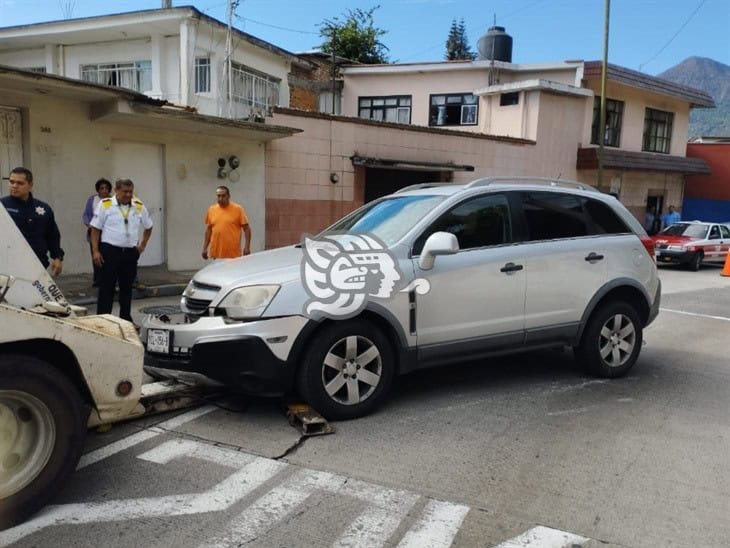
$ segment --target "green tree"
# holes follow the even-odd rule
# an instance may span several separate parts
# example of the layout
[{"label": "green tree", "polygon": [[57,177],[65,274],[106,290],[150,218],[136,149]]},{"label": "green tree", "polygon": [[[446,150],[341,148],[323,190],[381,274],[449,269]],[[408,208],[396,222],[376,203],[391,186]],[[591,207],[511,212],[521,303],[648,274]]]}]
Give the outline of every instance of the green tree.
[{"label": "green tree", "polygon": [[463,17],[458,25],[454,18],[451,25],[446,43],[446,49],[445,60],[475,60],[476,54],[471,51],[466,33]]},{"label": "green tree", "polygon": [[359,9],[349,10],[341,17],[326,20],[319,25],[321,37],[326,40],[318,47],[324,52],[330,54],[334,51],[336,55],[365,64],[379,64],[388,63],[387,53],[388,49],[380,40],[388,31],[375,27],[373,13],[381,6],[375,6],[368,10]]}]

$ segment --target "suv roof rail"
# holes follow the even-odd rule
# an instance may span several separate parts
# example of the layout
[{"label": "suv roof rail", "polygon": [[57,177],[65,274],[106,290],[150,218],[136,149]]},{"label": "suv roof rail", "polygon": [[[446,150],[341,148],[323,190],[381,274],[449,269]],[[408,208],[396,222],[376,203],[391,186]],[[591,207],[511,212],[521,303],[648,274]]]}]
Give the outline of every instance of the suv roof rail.
[{"label": "suv roof rail", "polygon": [[472,188],[486,186],[493,184],[508,184],[512,183],[519,184],[531,184],[549,186],[554,187],[571,188],[590,191],[599,192],[595,187],[587,184],[574,181],[547,178],[541,177],[518,176],[512,177],[503,176],[505,177],[490,177],[478,179],[466,185],[466,188]]},{"label": "suv roof rail", "polygon": [[425,188],[445,186],[452,184],[453,183],[437,182],[432,182],[430,183],[419,183],[410,185],[397,190],[394,194],[402,193],[402,192],[421,189]]}]

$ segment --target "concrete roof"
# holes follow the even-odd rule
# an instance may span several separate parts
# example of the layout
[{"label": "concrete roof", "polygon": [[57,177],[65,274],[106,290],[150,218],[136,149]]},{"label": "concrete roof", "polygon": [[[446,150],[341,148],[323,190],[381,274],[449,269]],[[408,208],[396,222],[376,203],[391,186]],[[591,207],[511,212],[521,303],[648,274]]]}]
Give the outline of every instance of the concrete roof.
[{"label": "concrete roof", "polygon": [[33,72],[17,68],[0,65],[0,92],[7,91],[25,94],[49,96],[91,104],[91,120],[131,126],[223,136],[259,141],[266,141],[289,136],[302,131],[301,129],[243,120],[234,120],[212,116],[201,115],[191,109],[173,106],[165,101],[151,98],[135,91],[86,82],[69,78]]},{"label": "concrete roof", "polygon": [[[607,67],[607,80],[659,94],[672,96],[689,102],[691,107],[697,107],[714,108],[715,104],[711,96],[703,91],[689,86],[685,86],[623,67],[613,65],[609,63]],[[585,63],[584,78],[593,79],[601,77],[602,61],[590,61]]]},{"label": "concrete roof", "polygon": [[[205,21],[224,31],[228,29],[226,24],[201,12],[192,5],[171,8],[144,10],[70,19],[7,27],[0,27],[0,50],[9,50],[39,47],[47,43],[66,45],[144,38],[152,34],[174,35],[178,33],[180,21],[187,18]],[[233,27],[234,34],[245,41],[296,62],[302,62],[295,54]],[[78,35],[83,31],[83,39]]]}]

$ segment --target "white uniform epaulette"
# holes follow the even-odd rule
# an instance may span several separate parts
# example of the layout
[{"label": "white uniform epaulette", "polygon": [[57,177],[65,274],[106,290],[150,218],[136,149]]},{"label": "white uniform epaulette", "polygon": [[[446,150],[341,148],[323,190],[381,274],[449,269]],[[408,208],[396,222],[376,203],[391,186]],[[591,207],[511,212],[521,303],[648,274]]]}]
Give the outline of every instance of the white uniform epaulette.
[{"label": "white uniform epaulette", "polygon": [[105,198],[101,200],[101,205],[102,203],[103,208],[107,209],[107,208],[111,207],[112,203],[112,198]]}]

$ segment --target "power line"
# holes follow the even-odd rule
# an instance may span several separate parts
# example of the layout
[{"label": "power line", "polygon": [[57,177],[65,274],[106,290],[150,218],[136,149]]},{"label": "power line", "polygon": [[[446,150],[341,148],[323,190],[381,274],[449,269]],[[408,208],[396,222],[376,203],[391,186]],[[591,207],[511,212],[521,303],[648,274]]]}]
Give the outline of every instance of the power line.
[{"label": "power line", "polygon": [[280,30],[302,34],[319,35],[319,32],[307,31],[278,26],[251,19],[251,18],[236,15],[236,18],[245,22],[249,22],[268,27]]},{"label": "power line", "polygon": [[701,0],[698,5],[681,26],[662,48],[655,54],[649,59],[643,63],[639,65],[638,70],[641,71],[644,66],[652,61],[662,53],[682,31],[686,27],[706,1],[707,0]]}]

